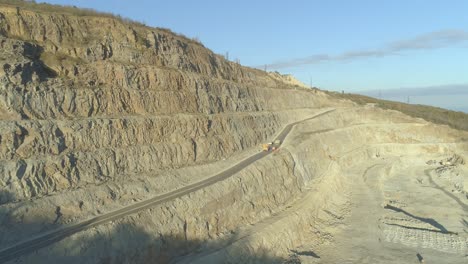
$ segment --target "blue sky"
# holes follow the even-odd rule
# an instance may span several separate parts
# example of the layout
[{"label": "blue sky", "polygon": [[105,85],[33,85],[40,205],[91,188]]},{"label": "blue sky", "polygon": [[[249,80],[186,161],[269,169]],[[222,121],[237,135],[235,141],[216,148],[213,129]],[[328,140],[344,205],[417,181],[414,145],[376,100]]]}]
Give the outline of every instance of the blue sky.
[{"label": "blue sky", "polygon": [[359,91],[384,89],[460,85],[465,84],[468,90],[468,1],[460,0],[407,0],[377,1],[367,0],[339,1],[335,0],[321,1],[310,0],[270,1],[243,0],[229,1],[199,0],[195,1],[167,0],[98,0],[50,0],[45,2],[86,7],[117,14],[154,26],[169,28],[175,32],[200,39],[205,46],[220,54],[228,52],[231,59],[238,58],[243,65],[262,68],[267,65],[268,69],[292,74],[305,83],[329,90]]}]

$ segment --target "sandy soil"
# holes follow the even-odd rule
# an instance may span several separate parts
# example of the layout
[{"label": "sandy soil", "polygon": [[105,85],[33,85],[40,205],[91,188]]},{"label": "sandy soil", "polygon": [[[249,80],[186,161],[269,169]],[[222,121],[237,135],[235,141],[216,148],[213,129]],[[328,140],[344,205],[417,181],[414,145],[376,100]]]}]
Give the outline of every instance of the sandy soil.
[{"label": "sandy soil", "polygon": [[303,263],[422,263],[467,263],[468,259],[468,221],[467,201],[455,187],[457,183],[455,178],[461,174],[467,175],[465,166],[451,166],[443,177],[439,172],[443,166],[439,163],[448,158],[444,156],[435,157],[407,156],[397,157],[383,158],[373,164],[360,164],[351,168],[348,175],[349,182],[352,186],[351,205],[351,215],[345,219],[342,230],[334,237],[334,243],[329,246],[323,246],[314,252],[321,258],[303,257]]},{"label": "sandy soil", "polygon": [[[235,241],[201,253],[190,255],[178,263],[217,263],[237,251],[255,251],[265,247],[276,252],[289,252],[291,258],[284,263],[468,263],[468,186],[467,147],[462,133],[431,125],[421,120],[407,119],[397,114],[386,115],[390,122],[384,122],[371,116],[365,119],[341,119],[338,114],[298,126],[285,143],[285,148],[297,156],[299,161],[311,166],[319,151],[325,151],[326,158],[322,158],[313,166],[322,166],[323,175],[315,175],[301,196],[276,214],[253,225],[245,227],[238,231]],[[339,111],[353,112],[352,108]]]}]

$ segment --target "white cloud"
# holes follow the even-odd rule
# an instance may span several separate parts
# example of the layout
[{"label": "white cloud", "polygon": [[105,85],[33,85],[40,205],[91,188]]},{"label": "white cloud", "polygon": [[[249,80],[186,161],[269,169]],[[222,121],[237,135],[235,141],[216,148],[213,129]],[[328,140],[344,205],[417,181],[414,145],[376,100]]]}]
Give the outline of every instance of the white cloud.
[{"label": "white cloud", "polygon": [[361,50],[349,51],[338,55],[318,54],[310,56],[275,62],[267,65],[269,69],[278,69],[295,67],[304,65],[308,65],[332,61],[347,61],[368,58],[374,58],[390,56],[409,51],[437,49],[464,43],[468,43],[468,32],[463,30],[457,30],[449,29],[447,30],[437,31],[417,36],[411,39],[402,40],[391,43],[380,49],[366,50]]},{"label": "white cloud", "polygon": [[395,97],[418,96],[426,96],[449,95],[468,95],[468,84],[457,84],[455,85],[446,85],[434,86],[411,88],[384,89],[378,90],[372,90],[368,91],[356,92],[358,93],[375,97],[382,96],[387,97]]}]

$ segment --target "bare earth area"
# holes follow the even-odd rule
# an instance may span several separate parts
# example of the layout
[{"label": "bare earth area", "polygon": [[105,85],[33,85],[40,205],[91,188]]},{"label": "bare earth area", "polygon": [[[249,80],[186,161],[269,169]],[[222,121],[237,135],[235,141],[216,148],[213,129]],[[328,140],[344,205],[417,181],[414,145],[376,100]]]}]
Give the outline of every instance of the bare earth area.
[{"label": "bare earth area", "polygon": [[[466,263],[468,251],[467,166],[465,162],[467,155],[466,133],[435,125],[394,112],[364,106],[317,110],[316,117],[297,124],[287,136],[280,150],[262,158],[230,177],[187,195],[140,213],[126,216],[81,232],[20,259],[26,263],[46,263],[51,259],[80,263],[83,259],[93,262],[100,259],[100,249],[106,249],[105,254],[116,248],[128,248],[127,243],[111,241],[133,240],[135,252],[147,252],[157,250],[150,247],[143,250],[139,247],[157,242],[148,238],[141,240],[140,228],[149,237],[154,237],[153,232],[161,232],[183,216],[182,229],[187,242],[191,236],[200,236],[200,232],[207,232],[213,238],[190,245],[180,245],[191,249],[185,253],[171,258],[171,263],[419,263]],[[181,171],[181,175],[194,175],[183,181],[186,185],[203,180],[195,175],[212,175],[223,170],[260,151],[251,149],[229,159]],[[218,227],[206,221],[204,228],[197,224],[198,220],[215,213]],[[231,228],[224,231],[212,229],[231,224]],[[233,223],[227,219],[239,219]],[[144,255],[142,262],[149,260]]]},{"label": "bare earth area", "polygon": [[[333,263],[468,263],[468,133],[455,123],[467,117],[405,105],[400,113],[389,105],[383,106],[309,88],[290,76],[245,67],[211,51],[197,41],[171,32],[88,10],[28,2],[0,1],[0,263]],[[437,125],[426,120],[450,125]]]},{"label": "bare earth area", "polygon": [[[437,166],[426,165],[424,158],[412,156],[403,156],[396,158],[384,158],[371,166],[364,164],[353,167],[349,170],[350,184],[352,190],[350,216],[343,221],[344,228],[335,236],[333,245],[318,250],[322,260],[308,262],[313,263],[419,263],[420,258],[424,259],[426,263],[466,263],[468,250],[467,209],[466,198],[464,203],[452,192],[453,186],[448,179],[443,179],[439,176],[431,173]],[[437,179],[438,184],[432,180],[432,176]],[[439,155],[439,160],[446,157]]]},{"label": "bare earth area", "polygon": [[[343,120],[342,127],[316,130],[316,122],[327,127],[327,117],[304,124],[293,132],[293,140],[286,142],[298,152],[312,154],[317,143],[326,149],[329,144],[345,143],[347,138],[358,130],[367,143],[356,147],[360,142],[348,142],[351,146],[342,145],[331,150],[325,159],[318,161],[325,164],[324,175],[317,175],[308,186],[303,195],[280,212],[254,225],[241,229],[232,240],[218,248],[187,256],[179,263],[218,263],[240,251],[257,251],[265,247],[281,248],[296,245],[294,249],[289,248],[290,256],[288,263],[422,263],[467,263],[468,239],[466,182],[468,178],[467,167],[461,155],[466,156],[466,142],[441,137],[437,139],[431,138],[440,128],[414,120],[402,120],[399,114],[388,113],[387,118],[395,122],[385,124],[373,121],[375,117],[356,123]],[[343,109],[337,111],[351,116],[355,113],[365,114],[362,110]],[[378,133],[383,130],[388,130],[376,137],[370,133]],[[418,136],[407,134],[414,131],[420,131]],[[395,139],[394,135],[408,138]],[[389,143],[390,138],[397,142]]]}]

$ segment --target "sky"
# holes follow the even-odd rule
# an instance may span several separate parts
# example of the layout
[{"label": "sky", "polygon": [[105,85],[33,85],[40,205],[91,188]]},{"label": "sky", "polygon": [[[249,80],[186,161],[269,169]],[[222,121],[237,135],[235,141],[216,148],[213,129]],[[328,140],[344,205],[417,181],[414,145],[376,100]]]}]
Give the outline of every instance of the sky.
[{"label": "sky", "polygon": [[468,100],[468,0],[399,0],[385,1],[363,0],[291,0],[287,1],[269,0],[238,0],[234,1],[208,0],[186,1],[178,0],[98,0],[49,0],[44,2],[90,8],[121,15],[144,23],[150,26],[168,28],[175,32],[199,39],[204,45],[220,55],[228,53],[231,60],[239,59],[242,65],[276,71],[291,74],[306,84],[329,90],[352,92],[388,89],[434,88],[465,87],[463,95]]},{"label": "sky", "polygon": [[414,88],[385,89],[357,91],[357,93],[388,100],[397,101],[414,104],[420,104],[431,105],[463,112],[468,113],[468,85],[450,85],[446,86],[438,86]]}]

